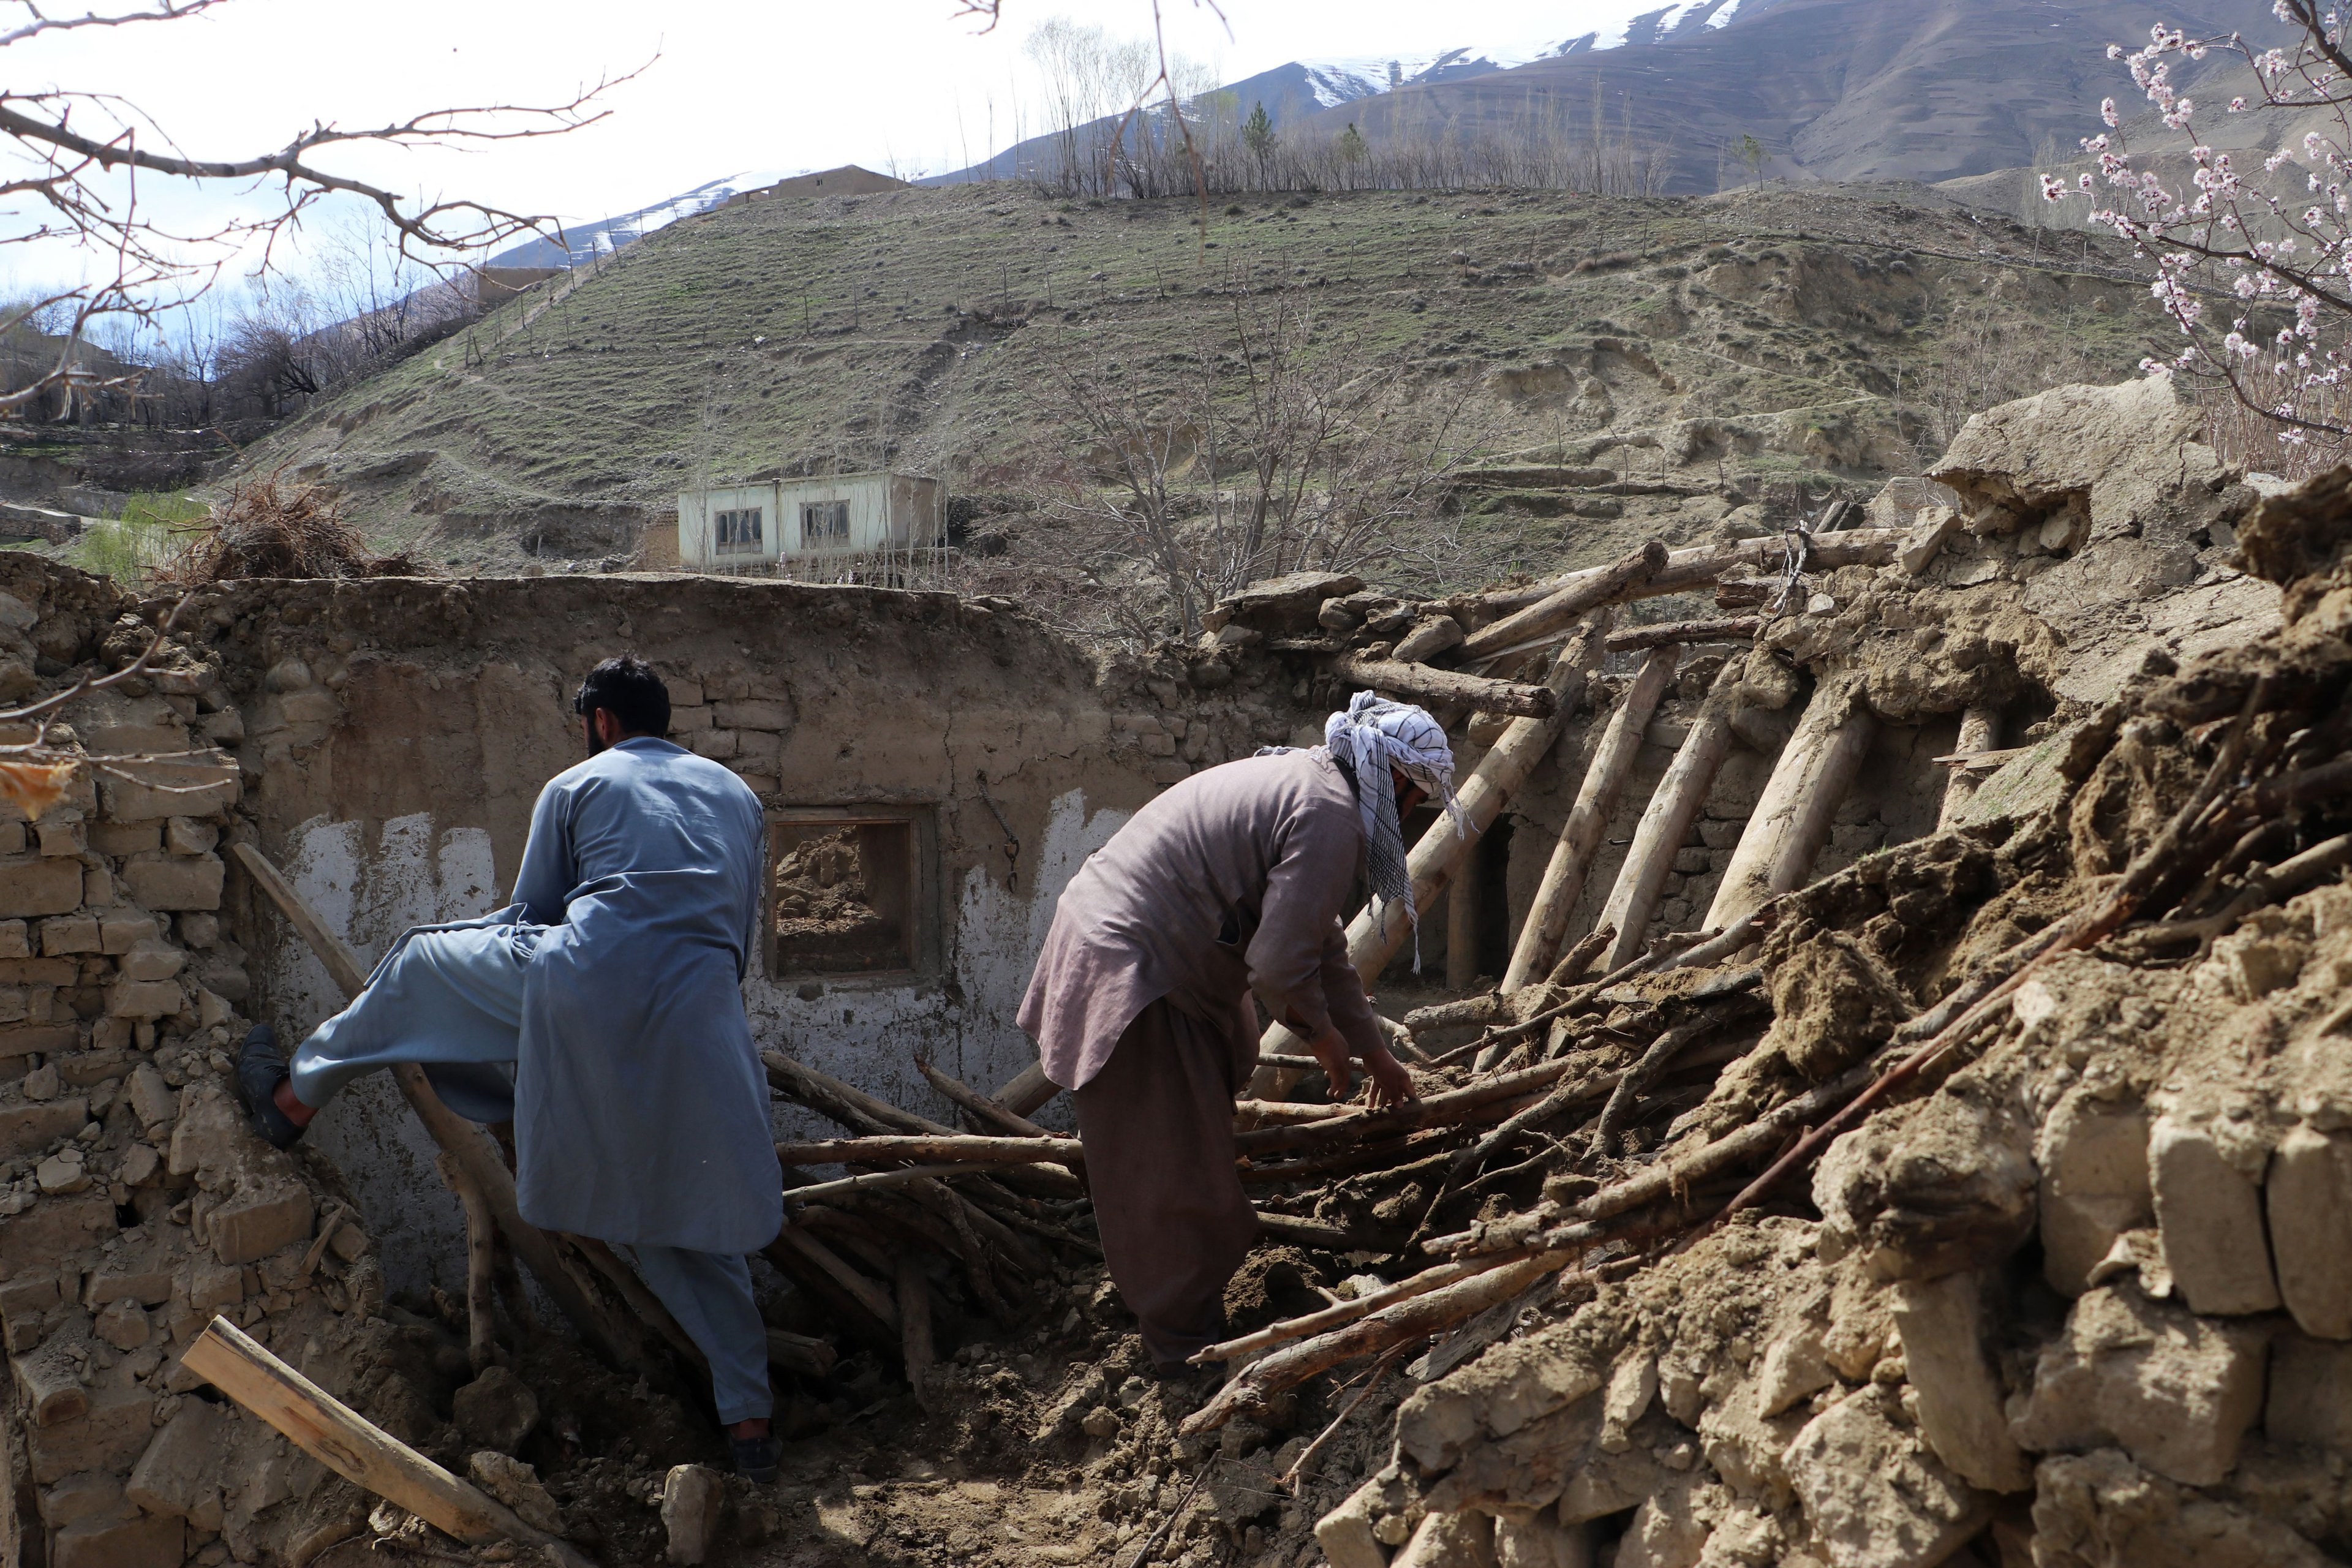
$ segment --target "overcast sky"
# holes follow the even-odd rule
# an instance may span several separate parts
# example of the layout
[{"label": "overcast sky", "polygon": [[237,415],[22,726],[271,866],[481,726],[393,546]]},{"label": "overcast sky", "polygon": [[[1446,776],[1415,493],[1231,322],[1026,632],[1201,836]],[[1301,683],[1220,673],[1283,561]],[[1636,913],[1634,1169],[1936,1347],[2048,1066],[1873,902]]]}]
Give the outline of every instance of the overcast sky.
[{"label": "overcast sky", "polygon": [[[629,210],[741,170],[806,170],[853,163],[938,172],[982,155],[991,125],[1008,141],[1022,38],[1043,18],[1059,14],[1132,37],[1149,33],[1150,0],[1006,0],[1003,22],[990,35],[954,15],[957,0],[232,0],[211,14],[128,28],[48,35],[7,52],[11,90],[44,86],[110,91],[139,107],[194,156],[226,158],[278,145],[314,119],[356,127],[450,104],[562,101],[582,85],[646,66],[641,77],[609,94],[610,119],[564,138],[458,153],[344,152],[340,167],[385,184],[480,196],[521,211],[586,219]],[[1234,79],[1297,58],[1353,57],[1561,38],[1656,7],[1663,0],[1471,0],[1442,7],[1421,0],[1224,0],[1229,28],[1192,0],[1166,0],[1171,44]]]}]

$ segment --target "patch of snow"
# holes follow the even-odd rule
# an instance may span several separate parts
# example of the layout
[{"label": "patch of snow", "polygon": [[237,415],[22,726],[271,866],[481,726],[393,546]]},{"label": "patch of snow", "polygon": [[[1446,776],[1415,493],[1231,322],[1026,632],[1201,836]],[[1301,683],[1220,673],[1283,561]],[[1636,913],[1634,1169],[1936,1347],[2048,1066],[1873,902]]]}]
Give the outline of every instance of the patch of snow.
[{"label": "patch of snow", "polygon": [[1590,30],[1563,39],[1468,46],[1423,54],[1300,60],[1318,102],[1327,109],[1390,89],[1391,67],[1396,67],[1395,82],[1408,85],[1446,75],[1463,75],[1474,67],[1503,71],[1544,59],[1663,42],[1696,25],[1707,30],[1726,27],[1745,3],[1740,0],[1615,0]]}]

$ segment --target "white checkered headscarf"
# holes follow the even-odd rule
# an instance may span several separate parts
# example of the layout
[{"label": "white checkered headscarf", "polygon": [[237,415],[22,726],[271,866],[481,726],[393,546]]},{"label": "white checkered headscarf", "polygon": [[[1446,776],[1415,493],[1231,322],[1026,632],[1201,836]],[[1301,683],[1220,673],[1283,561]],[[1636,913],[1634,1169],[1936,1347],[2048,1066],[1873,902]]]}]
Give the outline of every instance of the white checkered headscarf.
[{"label": "white checkered headscarf", "polygon": [[1391,906],[1401,904],[1414,931],[1416,972],[1418,968],[1418,915],[1390,771],[1395,770],[1421,785],[1445,808],[1458,833],[1467,839],[1473,831],[1453,789],[1454,758],[1443,729],[1423,709],[1359,691],[1343,712],[1331,714],[1326,725],[1326,747],[1349,763],[1367,843],[1368,875],[1382,929]]}]

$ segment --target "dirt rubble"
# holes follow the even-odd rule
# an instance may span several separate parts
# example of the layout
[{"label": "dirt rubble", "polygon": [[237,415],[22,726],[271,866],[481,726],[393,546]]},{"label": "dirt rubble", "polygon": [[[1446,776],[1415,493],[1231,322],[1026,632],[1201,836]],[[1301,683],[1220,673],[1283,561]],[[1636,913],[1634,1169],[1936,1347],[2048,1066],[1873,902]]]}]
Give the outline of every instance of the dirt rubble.
[{"label": "dirt rubble", "polygon": [[[938,1362],[910,1388],[898,1345],[790,1272],[761,1274],[777,1352],[784,1476],[772,1489],[673,1471],[724,1462],[694,1380],[675,1364],[620,1373],[580,1346],[537,1292],[504,1295],[494,1364],[469,1361],[465,1302],[446,1289],[388,1289],[379,1217],[324,1155],[268,1151],[242,1128],[224,1077],[234,1040],[277,1007],[255,956],[287,940],[240,891],[221,851],[306,810],[336,739],[487,637],[528,594],[604,595],[650,619],[658,584],[547,582],[450,607],[444,585],[227,584],[209,589],[149,676],[91,700],[50,737],[98,757],[38,823],[1,813],[0,942],[0,1321],[14,1373],[6,1561],[53,1566],[517,1560],[516,1547],[465,1548],[331,1474],[180,1368],[178,1354],[217,1310],[381,1426],[603,1561],[807,1565],[1165,1562],[1265,1568],[1626,1568],[2317,1563],[2351,1552],[2352,1076],[2340,1045],[2352,973],[2352,892],[2323,875],[2265,879],[2344,829],[2336,795],[2300,795],[2242,825],[2133,927],[2047,959],[1948,1056],[1732,1222],[1705,1226],[1788,1139],[1601,1219],[1567,1263],[1475,1313],[1247,1396],[1213,1372],[1156,1382],[1094,1252],[1083,1202],[1036,1189],[979,1198],[1021,1242],[926,1258]],[[2202,784],[2257,687],[2249,777],[2338,749],[2352,651],[2352,475],[2294,490],[2224,468],[2159,384],[2055,392],[1980,418],[1935,472],[1945,496],[1841,566],[1765,548],[1643,611],[1654,619],[1765,616],[1755,642],[1685,661],[1609,834],[1629,837],[1676,737],[1734,692],[1740,734],[1643,933],[1664,952],[1703,918],[1805,706],[1844,682],[1883,730],[1806,885],[1769,903],[1746,952],[1611,980],[1568,973],[1418,1033],[1430,1099],[1553,1067],[1585,1100],[1528,1091],[1380,1143],[1316,1146],[1276,1114],[1251,1157],[1253,1202],[1294,1227],[1254,1253],[1226,1299],[1236,1337],[1577,1223],[1607,1193],[1904,1055],[1921,1016],[2118,886]],[[934,608],[1040,692],[1093,682],[1108,716],[1044,712],[1057,748],[1096,749],[1146,786],[1306,731],[1344,683],[1338,662],[1457,645],[1514,605],[1389,597],[1328,580],[1290,582],[1223,608],[1203,644],[1087,668],[1024,626],[1017,607],[890,595],[891,637],[929,638]],[[0,691],[21,698],[132,658],[163,612],[64,567],[0,560]],[[1633,678],[1634,652],[1600,664],[1550,775],[1514,802],[1517,835],[1549,840],[1568,813],[1574,767]],[[865,1197],[810,1231],[887,1282],[894,1237],[945,1233],[905,1200]],[[729,756],[790,798],[791,738],[821,699],[765,721],[712,657],[710,709],[783,757]],[[873,923],[842,846],[817,839],[790,868],[814,925]],[[2007,733],[1948,804],[1946,754],[1970,708],[2000,710]],[[1675,1028],[1684,1047],[1604,1112],[1609,1083]],[[1450,994],[1400,973],[1380,986],[1391,1016]],[[1543,854],[1496,865],[1521,910]],[[1610,879],[1597,870],[1570,931],[1591,928]],[[1307,1119],[1331,1088],[1311,1074],[1292,1089]],[[1502,732],[1468,714],[1467,765]],[[1540,653],[1488,673],[1543,680]]]}]

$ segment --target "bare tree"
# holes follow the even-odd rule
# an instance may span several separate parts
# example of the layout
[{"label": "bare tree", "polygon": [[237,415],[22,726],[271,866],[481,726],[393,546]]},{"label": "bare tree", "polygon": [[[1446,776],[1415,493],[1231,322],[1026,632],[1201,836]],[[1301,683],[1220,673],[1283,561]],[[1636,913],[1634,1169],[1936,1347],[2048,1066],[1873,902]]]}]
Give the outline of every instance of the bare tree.
[{"label": "bare tree", "polygon": [[[437,110],[363,130],[315,122],[274,150],[229,157],[188,155],[173,134],[131,104],[97,86],[28,91],[0,88],[0,244],[33,248],[63,244],[100,263],[88,282],[55,287],[0,315],[0,338],[45,321],[55,342],[44,363],[16,364],[0,390],[0,413],[21,409],[56,388],[76,395],[135,388],[140,367],[96,361],[87,351],[100,323],[111,318],[142,321],[203,294],[232,262],[258,250],[266,266],[281,234],[320,202],[338,195],[373,205],[408,258],[475,252],[553,222],[471,200],[410,198],[337,171],[333,151],[352,143],[403,146],[500,142],[562,133],[604,118],[596,100],[614,82],[607,80],[553,107],[493,105]],[[0,0],[0,52],[54,32],[173,23],[215,8],[226,0],[132,0],[78,16],[50,16],[36,0]],[[173,232],[150,217],[144,194],[157,181],[202,186],[273,183],[279,195],[261,216],[231,220],[207,232]]]},{"label": "bare tree", "polygon": [[1388,581],[1441,568],[1453,536],[1431,529],[1475,443],[1465,419],[1467,396],[1420,398],[1367,356],[1356,340],[1326,329],[1291,289],[1259,295],[1237,279],[1223,341],[1206,332],[1173,387],[1157,395],[1115,367],[1063,378],[1067,409],[1090,437],[1087,457],[1050,468],[1032,500],[1037,512],[1057,527],[1064,555],[1099,590],[1115,635],[1142,643],[1170,632],[1196,637],[1208,607],[1255,581],[1298,570],[1371,570]]}]

